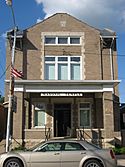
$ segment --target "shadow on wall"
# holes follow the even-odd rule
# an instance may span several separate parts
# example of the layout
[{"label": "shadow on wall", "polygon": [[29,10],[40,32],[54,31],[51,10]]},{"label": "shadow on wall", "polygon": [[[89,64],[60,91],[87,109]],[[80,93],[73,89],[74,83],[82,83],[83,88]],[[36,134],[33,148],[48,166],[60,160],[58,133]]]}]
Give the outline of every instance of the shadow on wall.
[{"label": "shadow on wall", "polygon": [[96,130],[98,131],[93,130],[91,131],[92,133],[92,143],[93,143],[101,147],[102,149],[103,145],[103,142],[104,138],[102,137],[102,133],[100,129]]},{"label": "shadow on wall", "polygon": [[0,104],[0,141],[3,139],[5,139],[6,133],[6,126],[7,114],[6,110],[2,104]]},{"label": "shadow on wall", "polygon": [[102,133],[100,129],[94,130],[92,128],[91,133],[92,134],[88,134],[84,129],[85,128],[79,129],[79,128],[76,130],[77,134],[77,139],[84,139],[82,140],[90,139],[92,143],[101,147],[102,149],[104,142],[104,138],[102,137]]},{"label": "shadow on wall", "polygon": [[121,145],[121,140],[117,139],[119,138],[114,137],[114,139],[113,139],[109,142],[108,143],[116,147],[120,147]]},{"label": "shadow on wall", "polygon": [[[92,143],[93,143],[101,147],[103,147],[104,142],[104,138],[102,137],[102,133],[100,129],[97,130],[99,131],[92,130]],[[122,145],[122,144],[121,140],[115,137],[110,141],[108,142],[111,146],[116,147],[121,147]]]}]

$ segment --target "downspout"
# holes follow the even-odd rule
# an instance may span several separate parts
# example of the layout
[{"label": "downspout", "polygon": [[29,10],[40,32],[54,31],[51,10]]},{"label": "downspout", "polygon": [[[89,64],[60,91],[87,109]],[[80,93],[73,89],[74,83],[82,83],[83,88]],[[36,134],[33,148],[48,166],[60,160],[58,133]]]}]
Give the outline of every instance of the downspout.
[{"label": "downspout", "polygon": [[[114,80],[114,69],[113,56],[114,42],[114,38],[113,36],[112,41],[110,47],[110,59],[111,73],[111,79]],[[115,88],[113,88],[113,94],[115,94]],[[114,95],[113,98],[114,100]]]},{"label": "downspout", "polygon": [[113,59],[113,48],[114,38],[113,38],[111,43],[109,52],[110,54],[110,63],[111,75],[111,79],[114,80],[114,72]]},{"label": "downspout", "polygon": [[100,39],[101,37],[100,41],[101,39],[100,43],[100,47],[101,57],[101,79],[103,80],[104,79],[103,76],[103,59],[102,55],[103,47],[103,39],[101,35]]}]

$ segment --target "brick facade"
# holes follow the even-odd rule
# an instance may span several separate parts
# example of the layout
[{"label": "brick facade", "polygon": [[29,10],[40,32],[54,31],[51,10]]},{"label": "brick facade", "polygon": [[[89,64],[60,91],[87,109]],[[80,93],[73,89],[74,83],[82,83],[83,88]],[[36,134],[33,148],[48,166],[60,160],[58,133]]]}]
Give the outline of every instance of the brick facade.
[{"label": "brick facade", "polygon": [[[16,79],[15,84],[15,94],[17,97],[17,112],[13,114],[13,137],[24,144],[31,145],[31,143],[37,142],[45,139],[45,129],[50,127],[50,138],[57,137],[63,137],[65,136],[76,137],[76,129],[80,128],[80,121],[82,122],[80,115],[80,103],[90,103],[90,126],[84,129],[87,134],[93,142],[101,142],[101,146],[107,147],[114,138],[115,137],[120,139],[119,126],[118,87],[117,86],[118,82],[117,69],[117,53],[115,49],[110,50],[111,48],[107,47],[103,48],[102,45],[104,37],[100,38],[101,31],[92,27],[69,15],[64,13],[58,13],[29,28],[24,31],[24,35],[22,40],[23,46],[22,50],[16,50],[15,59],[15,68],[23,71],[24,75],[24,80]],[[49,81],[51,82],[45,80],[45,55],[60,56],[81,56],[82,72],[82,79],[78,81]],[[59,36],[80,37],[80,45],[45,45],[45,36]],[[65,111],[65,114],[69,114],[69,120],[68,124],[70,125],[69,130],[64,136],[58,136],[59,132],[59,125],[55,125],[59,120],[59,116],[55,119],[59,112],[64,116],[60,108],[56,108],[60,103],[60,107],[67,104],[71,109],[62,107],[62,110],[69,110],[70,114]],[[46,126],[39,128],[34,126],[35,118],[34,110],[37,103],[40,104],[45,104],[46,121]],[[66,95],[64,96],[51,94],[43,97],[41,96],[41,92],[45,93],[46,91],[49,93],[71,93],[71,95]],[[11,62],[10,58],[11,49],[8,41],[7,50],[7,60],[6,67]],[[6,81],[6,98],[7,100],[8,88],[8,81]],[[83,94],[79,96],[73,95],[74,92]],[[115,55],[112,62],[113,64],[111,67],[111,56]],[[6,80],[9,80],[9,70],[6,76]],[[116,97],[117,103],[115,102],[113,97]],[[109,38],[114,39],[115,33],[113,36]]]}]

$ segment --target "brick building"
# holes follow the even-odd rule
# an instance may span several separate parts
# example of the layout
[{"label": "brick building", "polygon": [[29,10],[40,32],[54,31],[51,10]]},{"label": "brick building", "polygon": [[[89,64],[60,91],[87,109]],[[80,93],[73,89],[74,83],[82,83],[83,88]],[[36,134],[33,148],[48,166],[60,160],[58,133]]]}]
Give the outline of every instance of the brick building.
[{"label": "brick building", "polygon": [[[13,137],[21,143],[29,144],[43,140],[48,133],[50,138],[57,137],[76,137],[79,131],[84,129],[84,137],[92,140],[101,144],[105,147],[110,143],[110,145],[115,137],[120,139],[119,110],[118,84],[119,82],[117,72],[117,61],[116,38],[116,33],[108,29],[101,30],[94,28],[66,13],[58,13],[23,31],[22,33],[18,32],[16,45],[15,68],[23,71],[24,79],[15,79],[15,95],[17,98],[17,109],[16,113],[13,113]],[[6,59],[7,57],[6,66],[8,67],[11,61],[11,44],[13,40],[12,34],[9,34]],[[9,69],[6,76],[6,100],[8,96],[9,75]]]}]

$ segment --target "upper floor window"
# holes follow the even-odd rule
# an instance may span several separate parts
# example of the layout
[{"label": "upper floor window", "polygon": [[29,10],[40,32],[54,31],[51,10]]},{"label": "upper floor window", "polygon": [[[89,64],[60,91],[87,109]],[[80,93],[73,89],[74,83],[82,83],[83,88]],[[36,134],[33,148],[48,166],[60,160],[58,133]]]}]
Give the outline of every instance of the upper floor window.
[{"label": "upper floor window", "polygon": [[45,59],[45,79],[48,80],[81,80],[82,72],[81,57],[79,56],[46,56]]},{"label": "upper floor window", "polygon": [[52,45],[50,44],[59,45],[66,44],[67,45],[71,45],[76,44],[74,45],[79,44],[80,44],[80,37],[70,36],[72,37],[68,36],[45,36],[45,44],[47,44]]},{"label": "upper floor window", "polygon": [[55,37],[45,37],[45,44],[55,44],[56,42]]},{"label": "upper floor window", "polygon": [[58,37],[58,44],[68,44],[68,37]]},{"label": "upper floor window", "polygon": [[80,38],[78,37],[70,37],[70,44],[80,44]]}]

